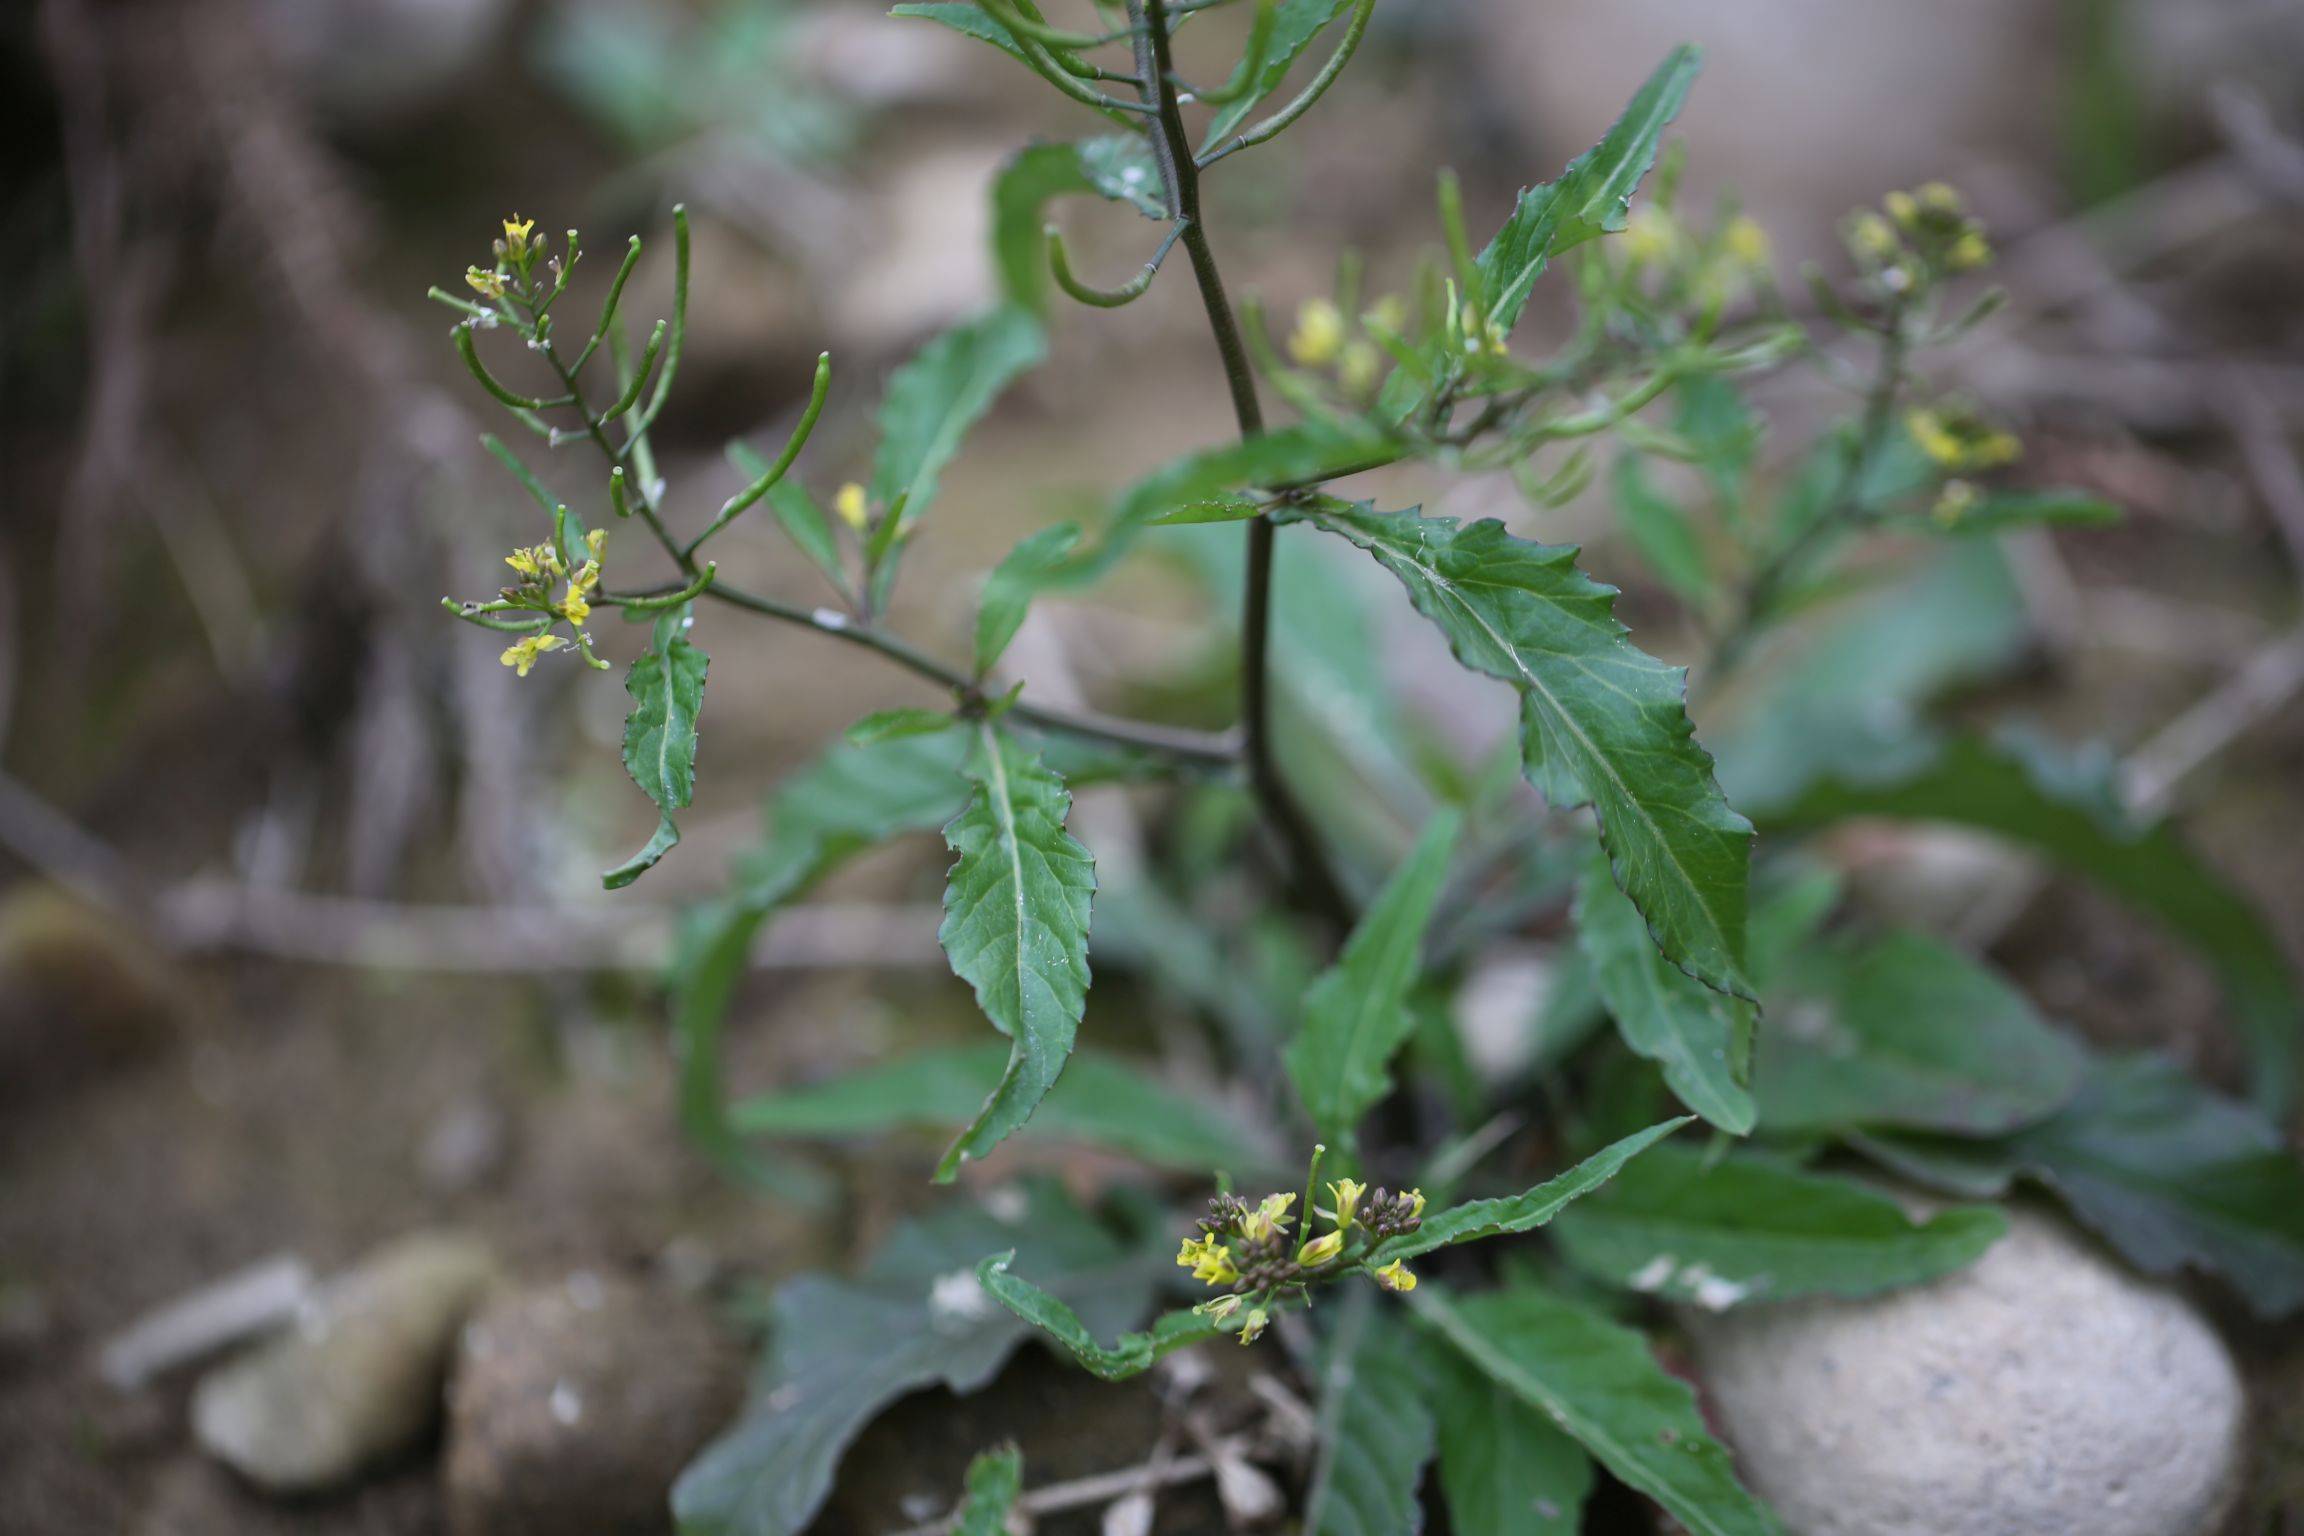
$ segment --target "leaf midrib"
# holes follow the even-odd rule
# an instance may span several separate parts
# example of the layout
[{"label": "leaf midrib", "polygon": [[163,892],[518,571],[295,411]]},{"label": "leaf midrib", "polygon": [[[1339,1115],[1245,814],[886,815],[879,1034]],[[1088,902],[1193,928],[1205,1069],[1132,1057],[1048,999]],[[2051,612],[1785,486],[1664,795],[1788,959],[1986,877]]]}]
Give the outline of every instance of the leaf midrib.
[{"label": "leaf midrib", "polygon": [[[1554,693],[1527,665],[1516,646],[1494,628],[1453,582],[1430,565],[1406,553],[1395,556],[1418,571],[1470,618],[1510,660],[1513,667],[1526,681],[1527,688],[1541,696],[1550,710],[1565,724],[1587,756],[1603,772],[1639,820],[1707,918],[1714,938],[1723,952],[1734,955],[1719,917],[1699,893],[1700,887],[1644,805]],[[1526,588],[1498,586],[1500,590],[1520,592],[1533,598],[1539,596]]]}]

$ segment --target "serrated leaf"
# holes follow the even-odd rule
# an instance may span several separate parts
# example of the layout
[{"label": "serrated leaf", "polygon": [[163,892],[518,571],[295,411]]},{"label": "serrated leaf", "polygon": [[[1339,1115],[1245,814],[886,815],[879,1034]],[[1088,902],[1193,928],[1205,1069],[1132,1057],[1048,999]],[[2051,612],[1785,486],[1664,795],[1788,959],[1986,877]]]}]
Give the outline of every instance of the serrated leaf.
[{"label": "serrated leaf", "polygon": [[1590,1457],[1541,1412],[1443,1343],[1429,1347],[1426,1368],[1434,1384],[1429,1397],[1438,1422],[1440,1481],[1455,1536],[1577,1536],[1584,1504],[1594,1481]]},{"label": "serrated leaf", "polygon": [[1221,1331],[1203,1315],[1188,1309],[1165,1312],[1148,1331],[1120,1333],[1112,1347],[1102,1345],[1094,1332],[1062,1298],[1010,1271],[1016,1256],[1013,1250],[983,1258],[975,1273],[985,1290],[1018,1318],[1065,1347],[1080,1364],[1105,1381],[1121,1381],[1141,1373],[1168,1352],[1218,1338]]},{"label": "serrated leaf", "polygon": [[933,502],[942,471],[958,451],[965,436],[1015,378],[1044,359],[1046,338],[1038,320],[1024,308],[1005,304],[940,334],[891,377],[879,414],[880,439],[870,494],[879,505],[892,509],[901,500],[906,525],[916,522]]},{"label": "serrated leaf", "polygon": [[[1237,1115],[1165,1086],[1141,1062],[1081,1049],[1026,1129],[1027,1134],[1106,1147],[1162,1167],[1202,1176],[1219,1169],[1241,1175],[1275,1170],[1280,1162],[1272,1145],[1242,1127]],[[730,1124],[742,1134],[785,1137],[846,1137],[911,1126],[948,1131],[967,1122],[985,1102],[1006,1069],[1009,1048],[995,1041],[977,1045],[923,1051],[825,1083],[748,1099],[730,1107]]]},{"label": "serrated leaf", "polygon": [[991,670],[1021,627],[1032,599],[1065,562],[1077,542],[1080,529],[1067,522],[1040,531],[1019,542],[988,576],[980,601],[974,637],[975,671],[980,678]]},{"label": "serrated leaf", "polygon": [[1621,116],[1597,145],[1570,163],[1559,180],[1523,190],[1512,215],[1476,260],[1486,300],[1486,319],[1508,331],[1516,324],[1536,280],[1550,259],[1600,234],[1623,229],[1632,196],[1654,161],[1665,128],[1678,113],[1701,65],[1700,50],[1685,44],[1672,52],[1636,93]]},{"label": "serrated leaf", "polygon": [[1573,546],[1541,546],[1511,537],[1495,519],[1460,528],[1456,520],[1358,509],[1301,514],[1367,551],[1405,586],[1416,608],[1441,629],[1460,663],[1512,684],[1523,697],[1524,755],[1531,779],[1563,803],[1593,803],[1616,881],[1639,909],[1664,956],[1695,978],[1719,990],[1750,997],[1743,961],[1751,829],[1722,796],[1684,709],[1685,673],[1637,650],[1611,612],[1616,592],[1575,570]]},{"label": "serrated leaf", "polygon": [[1544,1225],[1574,1201],[1603,1185],[1632,1159],[1691,1120],[1681,1117],[1649,1127],[1611,1144],[1564,1173],[1517,1196],[1467,1202],[1425,1218],[1416,1232],[1386,1240],[1375,1256],[1386,1261],[1412,1259],[1445,1246],[1533,1230]]},{"label": "serrated leaf", "polygon": [[2069,1101],[2079,1082],[2084,1057],[2071,1039],[2044,1022],[2022,994],[1958,950],[1918,934],[1892,934],[1878,940],[1810,949],[1792,960],[1763,1018],[1754,1089],[1764,1126],[1781,1133],[1889,1126],[1989,1136],[2043,1120]]},{"label": "serrated leaf", "polygon": [[1250,114],[1284,82],[1292,67],[1320,33],[1343,12],[1351,0],[1280,0],[1264,58],[1243,96],[1221,107],[1212,119],[1203,146],[1211,150],[1242,125]]},{"label": "serrated leaf", "polygon": [[1807,1295],[1862,1296],[1935,1278],[1970,1264],[2006,1231],[2006,1218],[1989,1207],[1953,1208],[1916,1222],[1891,1198],[1843,1178],[1803,1172],[1757,1158],[1731,1155],[1714,1162],[1691,1148],[1668,1146],[1655,1149],[1621,1172],[1607,1187],[1563,1214],[1551,1230],[1562,1250],[1579,1268],[1611,1284],[1716,1311],[1749,1301],[1778,1301]]},{"label": "serrated leaf", "polygon": [[1319,1368],[1315,1458],[1306,1500],[1304,1528],[1314,1536],[1413,1536],[1424,1527],[1419,1483],[1436,1447],[1435,1421],[1421,1379],[1424,1362],[1409,1335],[1371,1287],[1355,1285],[1347,1295],[1334,1331],[1325,1342]]},{"label": "serrated leaf", "polygon": [[1008,1223],[973,1205],[949,1204],[927,1219],[898,1228],[857,1280],[805,1275],[778,1290],[770,1343],[744,1414],[688,1464],[672,1490],[673,1513],[683,1536],[792,1536],[806,1528],[826,1497],[842,1453],[866,1424],[896,1398],[935,1384],[964,1395],[986,1384],[1031,1329],[985,1295],[976,1277],[977,1258],[989,1247],[1020,1247],[1037,1272],[1107,1329],[1126,1327],[1140,1316],[1151,1296],[1143,1270],[1053,1183],[1028,1184],[1023,1215]]},{"label": "serrated leaf", "polygon": [[681,1066],[682,1120],[690,1135],[741,1175],[758,1175],[728,1124],[720,1078],[720,1036],[754,940],[772,913],[851,857],[895,835],[935,830],[951,819],[967,801],[968,785],[958,768],[969,739],[952,732],[884,740],[867,747],[840,744],[784,780],[769,797],[765,845],[741,864],[731,897],[701,910],[684,926],[670,974],[671,1010]]},{"label": "serrated leaf", "polygon": [[1003,165],[992,190],[992,238],[994,259],[1006,298],[1036,314],[1045,315],[1052,285],[1043,244],[1047,205],[1059,196],[1090,193],[1129,203],[1150,218],[1166,219],[1166,193],[1147,141],[1132,135],[1111,135],[1075,143],[1033,144],[1017,152]]},{"label": "serrated leaf", "polygon": [[645,848],[631,860],[603,875],[607,889],[624,888],[657,862],[680,838],[672,813],[692,802],[699,716],[709,658],[685,636],[691,619],[685,604],[656,621],[649,650],[634,661],[626,677],[626,689],[634,701],[626,723],[621,756],[629,775],[660,811],[659,827]]},{"label": "serrated leaf", "polygon": [[1407,1001],[1420,967],[1423,942],[1460,826],[1455,814],[1444,812],[1434,817],[1415,847],[1356,926],[1337,963],[1321,976],[1306,995],[1302,1027],[1285,1050],[1285,1064],[1320,1137],[1334,1147],[1351,1147],[1361,1118],[1391,1089],[1390,1061],[1414,1027]]},{"label": "serrated leaf", "polygon": [[967,807],[945,829],[946,842],[959,857],[950,871],[939,938],[955,973],[970,984],[986,1017],[1013,1042],[1008,1070],[939,1166],[938,1181],[952,1180],[964,1159],[981,1156],[1023,1124],[1054,1084],[1073,1048],[1089,985],[1087,942],[1095,866],[1087,850],[1063,830],[1072,799],[1061,778],[1045,766],[1039,755],[990,722],[982,722],[965,772],[977,788]]},{"label": "serrated leaf", "polygon": [[2187,1266],[2221,1274],[2265,1317],[2285,1316],[2304,1307],[2304,1171],[2270,1122],[2239,1104],[2213,1094],[2167,1061],[2132,1055],[2094,1063],[2076,1099],[2054,1119],[2005,1139],[1983,1142],[1893,1134],[1859,1137],[1857,1144],[1900,1173],[1967,1193],[1998,1192],[2019,1175],[2045,1184],[2132,1263],[2153,1274],[2170,1274]]},{"label": "serrated leaf", "polygon": [[1668,963],[1657,949],[1638,911],[1616,886],[1604,860],[1595,853],[1580,883],[1574,913],[1579,950],[1589,964],[1592,981],[1628,1047],[1661,1067],[1666,1082],[1683,1104],[1720,1128],[1740,1137],[1752,1131],[1757,1112],[1747,1087],[1756,1011],[1751,1003],[1711,989]]},{"label": "serrated leaf", "polygon": [[1415,1314],[1477,1369],[1549,1419],[1627,1485],[1653,1499],[1695,1536],[1782,1536],[1775,1517],[1736,1480],[1727,1451],[1708,1433],[1689,1387],[1655,1362],[1643,1337],[1543,1289],[1523,1285],[1458,1301],[1435,1287],[1423,1287],[1413,1296]]},{"label": "serrated leaf", "polygon": [[2004,732],[1993,739],[1961,734],[1938,739],[1914,736],[1859,752],[1857,743],[1814,767],[1803,785],[1760,809],[1770,827],[1811,827],[1861,815],[1951,823],[1984,830],[2038,851],[2091,880],[2197,949],[2216,970],[2251,1062],[2251,1098],[2258,1107],[2277,1119],[2295,1100],[2304,1029],[2304,999],[2287,957],[2254,904],[2189,849],[2170,824],[2143,824],[2120,807],[2108,758],[2059,748],[2034,737]]},{"label": "serrated leaf", "polygon": [[955,1536],[1007,1536],[1009,1520],[1022,1490],[1023,1458],[1020,1450],[1012,1444],[996,1450],[982,1453],[973,1458],[965,1474],[965,1497],[954,1517]]}]

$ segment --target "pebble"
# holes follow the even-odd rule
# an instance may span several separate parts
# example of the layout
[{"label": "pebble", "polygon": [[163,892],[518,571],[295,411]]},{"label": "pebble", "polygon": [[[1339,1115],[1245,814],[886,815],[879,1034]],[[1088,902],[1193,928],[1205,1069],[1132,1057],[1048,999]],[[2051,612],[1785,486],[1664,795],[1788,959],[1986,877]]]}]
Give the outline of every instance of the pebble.
[{"label": "pebble", "polygon": [[736,1413],[746,1351],[718,1328],[701,1304],[672,1290],[581,1271],[564,1280],[505,1293],[476,1314],[463,1331],[451,1382],[445,1472],[449,1528],[459,1536],[616,1536],[667,1529],[668,1487],[687,1460]]},{"label": "pebble", "polygon": [[2224,1343],[2179,1291],[2131,1273],[2058,1218],[2018,1209],[2009,1233],[1970,1268],[1922,1286],[1862,1301],[1812,1300],[1744,1308],[1718,1315],[1686,1312],[1706,1391],[1751,1486],[1778,1511],[1790,1536],[1927,1536],[1984,1531],[2010,1536],[2207,1536],[2235,1492],[2243,1459],[2244,1389]]},{"label": "pebble", "polygon": [[426,1232],[400,1239],[327,1284],[292,1325],[208,1373],[196,1388],[192,1406],[194,1437],[202,1449],[270,1493],[299,1494],[339,1487],[416,1446],[439,1420],[444,1373],[459,1326],[498,1276],[487,1248],[469,1238]]}]

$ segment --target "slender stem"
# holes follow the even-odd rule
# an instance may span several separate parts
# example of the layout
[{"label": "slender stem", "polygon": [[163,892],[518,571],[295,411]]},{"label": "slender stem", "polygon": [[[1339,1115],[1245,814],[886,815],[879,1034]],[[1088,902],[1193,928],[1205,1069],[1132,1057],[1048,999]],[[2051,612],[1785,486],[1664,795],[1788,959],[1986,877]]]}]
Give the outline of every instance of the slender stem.
[{"label": "slender stem", "polygon": [[[924,679],[949,689],[965,703],[983,703],[984,695],[972,679],[893,636],[856,621],[836,610],[802,608],[717,581],[703,589],[700,595],[874,651]],[[1019,700],[1010,713],[1047,729],[1211,766],[1229,766],[1240,754],[1231,735],[1175,728],[1082,711],[1059,710]]]},{"label": "slender stem", "polygon": [[1904,305],[1898,302],[1884,316],[1877,370],[1869,387],[1858,430],[1829,497],[1818,514],[1760,566],[1745,585],[1737,613],[1722,636],[1702,680],[1703,692],[1715,691],[1741,664],[1769,616],[1769,610],[1817,549],[1839,531],[1861,507],[1865,479],[1886,440],[1912,339]]},{"label": "slender stem", "polygon": [[[1130,21],[1137,25],[1136,59],[1143,98],[1156,109],[1159,132],[1152,138],[1174,217],[1182,224],[1182,238],[1223,367],[1240,435],[1245,439],[1263,432],[1264,420],[1250,364],[1203,222],[1199,178],[1176,94],[1165,0],[1129,0]],[[1352,908],[1311,825],[1279,771],[1272,741],[1269,678],[1271,599],[1275,525],[1267,512],[1249,521],[1247,566],[1242,615],[1242,735],[1251,784],[1268,820],[1288,848],[1294,871],[1310,903],[1342,926],[1350,925]]]}]

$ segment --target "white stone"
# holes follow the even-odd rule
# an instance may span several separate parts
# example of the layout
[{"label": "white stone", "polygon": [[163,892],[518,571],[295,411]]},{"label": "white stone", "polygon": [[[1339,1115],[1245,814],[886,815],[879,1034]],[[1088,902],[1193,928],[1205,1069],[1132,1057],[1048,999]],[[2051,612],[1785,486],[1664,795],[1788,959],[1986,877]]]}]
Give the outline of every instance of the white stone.
[{"label": "white stone", "polygon": [[2206,1536],[2234,1491],[2242,1456],[2244,1396],[2235,1366],[2219,1337],[2179,1292],[2129,1271],[2056,1218],[2016,1210],[2010,1233],[1968,1269],[1925,1286],[1862,1301],[1800,1301],[1683,1317],[1696,1343],[1706,1391],[1751,1486],[1776,1508],[1791,1536],[1942,1536],[1952,1532],[2027,1536]]}]

